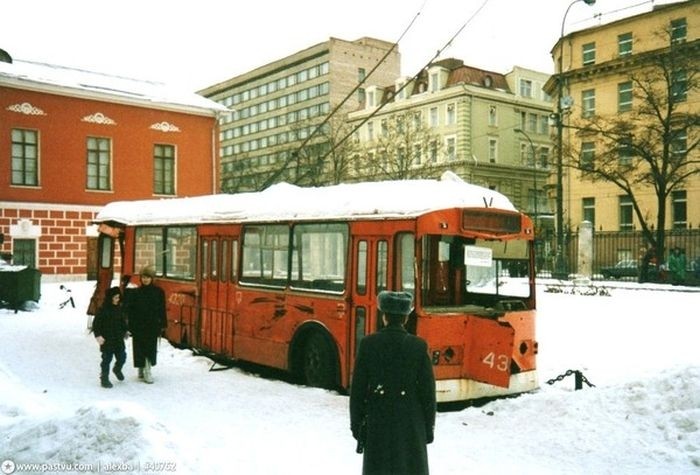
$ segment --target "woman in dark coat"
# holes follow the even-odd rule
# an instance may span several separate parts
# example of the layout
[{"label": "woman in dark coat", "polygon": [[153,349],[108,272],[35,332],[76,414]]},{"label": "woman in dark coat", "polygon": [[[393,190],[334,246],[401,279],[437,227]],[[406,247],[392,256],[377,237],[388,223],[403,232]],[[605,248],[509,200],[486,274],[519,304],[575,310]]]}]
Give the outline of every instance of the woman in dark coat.
[{"label": "woman in dark coat", "polygon": [[101,356],[101,369],[100,378],[101,386],[107,388],[114,387],[109,380],[109,372],[112,359],[115,358],[115,363],[113,371],[119,381],[124,381],[122,370],[126,360],[125,341],[127,334],[127,322],[121,304],[121,290],[117,287],[113,287],[107,290],[103,304],[97,312],[92,325],[92,330],[96,340],[100,346]]},{"label": "woman in dark coat", "polygon": [[133,359],[134,365],[138,370],[139,379],[152,384],[151,367],[157,364],[157,342],[166,327],[166,314],[164,293],[162,289],[152,283],[155,276],[153,268],[146,266],[140,272],[141,286],[135,289],[129,290],[127,294],[127,309],[129,325],[129,330],[132,336],[133,346]]},{"label": "woman in dark coat", "polygon": [[379,306],[384,315],[385,328],[376,333],[365,337],[360,344],[354,370],[350,395],[350,413],[352,434],[364,450],[363,474],[385,474],[407,475],[428,474],[429,470],[426,444],[433,442],[436,407],[434,376],[426,342],[422,339],[407,332],[403,326],[411,309],[412,295],[402,292],[380,292],[379,297]]}]

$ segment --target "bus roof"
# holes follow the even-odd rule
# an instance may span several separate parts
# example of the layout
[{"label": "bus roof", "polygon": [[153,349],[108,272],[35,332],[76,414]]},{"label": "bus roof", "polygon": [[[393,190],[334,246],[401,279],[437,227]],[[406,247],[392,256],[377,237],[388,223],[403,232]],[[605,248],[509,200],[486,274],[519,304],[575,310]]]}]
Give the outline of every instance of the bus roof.
[{"label": "bus roof", "polygon": [[415,217],[435,210],[455,208],[491,208],[516,211],[510,200],[501,193],[465,182],[452,172],[445,172],[439,180],[407,180],[352,183],[320,187],[301,187],[285,183],[276,184],[262,191],[236,194],[219,194],[194,197],[112,202],[108,204],[98,213],[95,222],[114,222],[126,225],[152,225],[205,223],[306,220],[332,219],[345,220]]}]

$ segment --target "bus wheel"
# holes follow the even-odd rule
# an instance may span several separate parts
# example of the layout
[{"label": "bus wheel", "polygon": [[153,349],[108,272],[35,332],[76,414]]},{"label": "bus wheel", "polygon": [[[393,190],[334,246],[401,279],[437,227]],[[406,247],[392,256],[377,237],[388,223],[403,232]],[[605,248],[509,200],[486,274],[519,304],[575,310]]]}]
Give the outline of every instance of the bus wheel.
[{"label": "bus wheel", "polygon": [[304,348],[302,367],[304,381],[307,386],[316,387],[331,389],[336,386],[336,370],[335,355],[327,338],[319,332],[313,332],[307,339]]}]

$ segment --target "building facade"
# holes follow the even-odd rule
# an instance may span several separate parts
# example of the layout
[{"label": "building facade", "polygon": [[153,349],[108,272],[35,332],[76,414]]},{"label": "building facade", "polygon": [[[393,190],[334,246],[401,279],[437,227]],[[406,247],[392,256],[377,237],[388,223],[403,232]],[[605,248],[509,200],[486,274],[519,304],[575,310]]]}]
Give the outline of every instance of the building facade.
[{"label": "building facade", "polygon": [[356,110],[364,99],[366,91],[362,83],[371,72],[371,80],[380,83],[392,82],[400,75],[400,55],[395,44],[372,38],[362,38],[352,42],[330,37],[329,40],[202,90],[200,94],[231,109],[232,113],[221,120],[220,140],[221,148],[221,185],[224,192],[260,190],[277,181],[285,181],[301,184],[315,184],[321,162],[330,148],[328,135],[322,125],[331,115],[338,117],[339,113],[333,111]]},{"label": "building facade", "polygon": [[[700,175],[694,174],[676,184],[663,203],[666,210],[662,210],[652,182],[641,174],[665,173],[663,162],[672,167],[681,164],[680,174],[700,169],[697,125],[688,124],[686,118],[698,117],[700,93],[698,86],[700,49],[700,0],[691,0],[654,7],[651,11],[569,34],[561,38],[552,50],[556,73],[545,87],[551,96],[562,98],[563,219],[565,228],[575,230],[583,220],[592,222],[596,231],[639,231],[643,226],[634,207],[653,227],[660,211],[667,230],[700,228]],[[628,186],[635,196],[634,202],[627,192],[612,181]],[[659,170],[647,170],[651,162],[659,163]],[[610,180],[600,180],[600,173],[606,173]],[[668,157],[664,159],[664,146],[669,148]],[[677,136],[664,142],[663,136]],[[645,156],[653,152],[657,158]]]},{"label": "building facade", "polygon": [[45,279],[59,280],[92,278],[95,273],[95,240],[97,233],[91,222],[98,210],[109,201],[199,195],[217,192],[218,138],[218,115],[227,112],[224,107],[195,94],[175,91],[163,84],[135,80],[57,66],[23,61],[14,61],[3,51],[4,61],[0,61],[0,171],[0,212],[1,254],[15,265],[30,265],[40,270]]},{"label": "building facade", "polygon": [[464,65],[460,59],[445,59],[434,63],[415,77],[402,77],[391,83],[369,88],[363,108],[348,115],[348,121],[358,127],[354,139],[360,146],[358,162],[364,154],[366,162],[356,170],[356,177],[369,178],[378,176],[391,179],[415,177],[436,177],[446,170],[453,171],[469,182],[496,190],[507,195],[518,208],[533,216],[539,216],[544,225],[552,219],[545,191],[552,148],[548,119],[553,104],[541,88],[548,79],[546,74],[518,67],[505,75]]}]

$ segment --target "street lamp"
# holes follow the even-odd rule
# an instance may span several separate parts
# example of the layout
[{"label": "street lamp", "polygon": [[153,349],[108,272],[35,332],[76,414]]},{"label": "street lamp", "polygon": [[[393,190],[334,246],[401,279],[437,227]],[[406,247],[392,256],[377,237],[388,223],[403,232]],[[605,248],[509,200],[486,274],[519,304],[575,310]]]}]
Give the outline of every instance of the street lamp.
[{"label": "street lamp", "polygon": [[582,1],[588,5],[594,5],[597,0],[574,0],[568,6],[562,20],[559,42],[559,48],[557,88],[558,92],[557,99],[557,111],[556,115],[557,135],[557,159],[556,192],[556,221],[557,245],[554,274],[552,275],[557,278],[568,278],[568,268],[564,251],[563,192],[563,140],[564,88],[563,65],[564,46],[563,43],[565,22],[570,9],[575,4]]},{"label": "street lamp", "polygon": [[523,130],[519,128],[515,128],[514,131],[521,134],[526,138],[529,143],[530,147],[530,152],[532,157],[533,163],[533,173],[534,211],[535,225],[537,225],[538,208],[537,175],[537,161],[535,149],[533,142],[528,134]]}]

